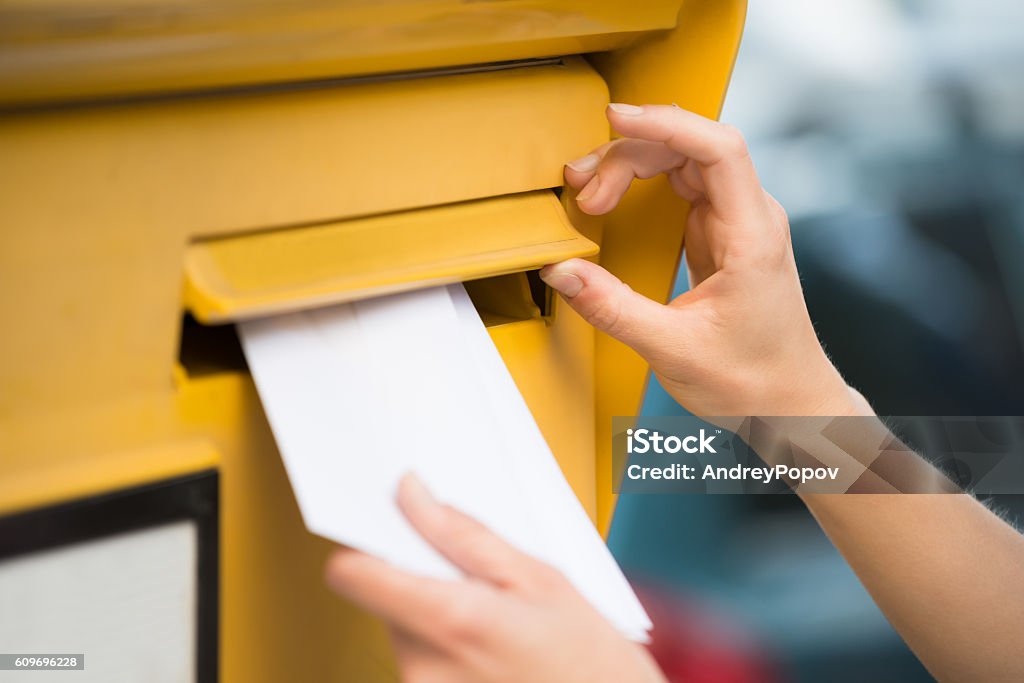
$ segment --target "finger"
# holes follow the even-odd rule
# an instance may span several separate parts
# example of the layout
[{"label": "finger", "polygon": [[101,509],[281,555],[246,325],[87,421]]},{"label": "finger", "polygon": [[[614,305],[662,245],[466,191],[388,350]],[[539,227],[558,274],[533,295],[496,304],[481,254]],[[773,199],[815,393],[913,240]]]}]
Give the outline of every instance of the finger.
[{"label": "finger", "polygon": [[428,662],[435,657],[437,650],[432,644],[397,626],[390,624],[388,628],[399,669],[403,672],[403,680],[416,680],[412,674],[417,670],[424,668],[424,662]]},{"label": "finger", "polygon": [[456,637],[447,643],[440,639],[436,642],[430,642],[392,626],[390,632],[395,657],[400,675],[400,680],[409,683],[448,683],[466,680],[465,666],[461,657],[463,650],[458,647],[460,641]]},{"label": "finger", "polygon": [[595,174],[599,163],[608,151],[617,141],[610,141],[596,148],[592,152],[585,156],[567,163],[564,170],[564,174],[567,184],[577,190],[582,189]]},{"label": "finger", "polygon": [[649,360],[673,345],[673,338],[679,336],[680,320],[679,311],[653,301],[634,291],[609,272],[594,263],[580,259],[571,259],[562,263],[546,266],[540,272],[541,278],[550,286],[558,291],[572,308],[598,329],[627,344]]},{"label": "finger", "polygon": [[698,162],[708,197],[716,211],[727,221],[739,226],[757,226],[756,219],[763,210],[764,198],[760,183],[741,134],[734,128],[673,106],[655,105],[634,106],[612,103],[608,108],[608,117],[614,129],[624,136],[662,143],[679,153]]},{"label": "finger", "polygon": [[699,163],[692,159],[688,159],[680,171],[683,181],[696,192],[703,194],[706,192],[706,187],[701,174]]},{"label": "finger", "polygon": [[609,148],[601,159],[593,177],[575,198],[581,209],[588,214],[599,215],[612,210],[619,202],[635,178],[646,179],[682,166],[687,158],[660,143],[633,139],[619,139]]},{"label": "finger", "polygon": [[669,177],[670,185],[677,194],[692,204],[702,197],[701,193],[693,189],[690,185],[686,183],[682,175],[677,171],[670,172]]},{"label": "finger", "polygon": [[333,553],[329,558],[325,568],[325,581],[333,591],[347,598],[364,609],[407,631],[420,636],[427,636],[436,628],[438,616],[455,598],[459,584],[410,574],[396,568],[383,560],[352,549],[342,548]]},{"label": "finger", "polygon": [[705,227],[708,205],[704,202],[693,204],[688,216],[685,234],[684,255],[689,272],[689,280],[691,289],[695,288],[712,275],[717,269],[714,255],[708,242]]},{"label": "finger", "polygon": [[577,190],[582,189],[595,174],[601,158],[597,153],[591,153],[566,164],[564,171],[564,176],[567,184]]},{"label": "finger", "polygon": [[542,563],[513,547],[476,520],[449,506],[438,503],[415,475],[407,474],[400,481],[397,498],[399,507],[420,535],[450,561],[470,576],[504,587],[527,584]]}]

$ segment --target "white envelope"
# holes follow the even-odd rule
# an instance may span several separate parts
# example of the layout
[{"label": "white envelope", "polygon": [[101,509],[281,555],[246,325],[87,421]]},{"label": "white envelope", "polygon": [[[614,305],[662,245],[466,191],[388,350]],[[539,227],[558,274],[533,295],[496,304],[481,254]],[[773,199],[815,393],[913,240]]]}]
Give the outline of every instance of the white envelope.
[{"label": "white envelope", "polygon": [[558,568],[605,617],[633,640],[646,641],[651,622],[566,481],[462,285],[451,285],[241,323],[238,327],[246,357],[309,531],[380,557],[410,572],[444,578],[459,577],[459,572],[414,532],[393,502],[397,483],[405,472],[414,471],[438,498],[473,516],[520,549]]}]

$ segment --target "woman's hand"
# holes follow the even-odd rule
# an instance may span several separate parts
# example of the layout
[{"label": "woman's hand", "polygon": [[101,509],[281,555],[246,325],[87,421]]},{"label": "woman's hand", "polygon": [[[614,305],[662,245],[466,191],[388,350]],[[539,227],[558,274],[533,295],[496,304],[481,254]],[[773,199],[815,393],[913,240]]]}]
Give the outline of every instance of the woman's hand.
[{"label": "woman's hand", "polygon": [[[645,298],[596,264],[576,259],[544,268],[540,276],[594,326],[636,349],[648,362],[666,390],[692,413],[705,416],[840,415],[872,412],[860,395],[850,390],[826,356],[816,336],[805,305],[791,247],[788,220],[782,207],[762,188],[740,133],[735,129],[672,106],[610,104],[606,113],[613,127],[622,137],[567,165],[565,175],[569,185],[579,190],[576,199],[583,212],[605,214],[617,205],[634,178],[648,178],[664,173],[677,193],[693,204],[687,220],[685,253],[692,288],[666,306]],[[643,239],[643,226],[637,226],[637,239]]]},{"label": "woman's hand", "polygon": [[[731,128],[673,107],[611,104],[607,115],[614,129],[625,136],[568,165],[565,174],[582,210],[595,215],[611,211],[634,179],[665,173],[676,192],[692,203],[687,225],[685,252],[693,289],[665,306],[637,294],[598,265],[576,259],[544,268],[540,275],[592,324],[634,348],[648,361],[666,389],[682,404],[700,416],[873,415],[865,400],[847,387],[823,352],[808,318],[795,265],[785,213],[760,185],[740,134]],[[1020,634],[1024,632],[1024,601],[1014,589],[1024,583],[1024,536],[967,495],[810,495],[801,496],[887,617],[937,679],[955,681],[1024,681],[1024,658],[1020,654]],[[864,421],[861,433],[845,434],[850,454],[866,448],[868,464],[889,435],[884,425]],[[806,448],[810,455],[820,459],[835,449]],[[942,477],[922,461],[923,477]]]},{"label": "woman's hand", "polygon": [[417,479],[407,475],[399,485],[398,505],[418,532],[467,576],[463,581],[446,581],[409,575],[378,559],[347,548],[334,553],[326,566],[326,581],[331,588],[389,623],[403,680],[415,683],[522,683],[663,683],[663,678],[645,649],[625,639],[583,599],[559,572],[508,545],[477,522],[449,507],[436,502]]}]

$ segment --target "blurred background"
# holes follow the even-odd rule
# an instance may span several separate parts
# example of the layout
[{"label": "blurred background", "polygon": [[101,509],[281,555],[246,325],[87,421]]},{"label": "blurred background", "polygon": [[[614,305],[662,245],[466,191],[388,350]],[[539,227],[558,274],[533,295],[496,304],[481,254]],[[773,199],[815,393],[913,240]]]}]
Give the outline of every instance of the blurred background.
[{"label": "blurred background", "polygon": [[[752,0],[746,30],[722,119],[743,129],[765,186],[789,211],[795,250],[811,315],[828,351],[847,380],[866,395],[880,415],[1024,415],[1024,154],[1024,4],[1011,0],[834,0],[828,3]],[[652,604],[675,604],[677,618],[691,626],[692,651],[730,650],[737,660],[758,660],[757,666],[737,666],[726,651],[707,666],[687,665],[692,680],[864,681],[909,683],[932,680],[899,639],[799,501],[793,496],[631,495],[620,498],[609,543],[631,578],[647,590]],[[653,380],[643,409],[646,415],[686,414]],[[1019,523],[1024,517],[1024,500],[1001,495],[993,502]],[[687,287],[682,273],[677,290]]]}]

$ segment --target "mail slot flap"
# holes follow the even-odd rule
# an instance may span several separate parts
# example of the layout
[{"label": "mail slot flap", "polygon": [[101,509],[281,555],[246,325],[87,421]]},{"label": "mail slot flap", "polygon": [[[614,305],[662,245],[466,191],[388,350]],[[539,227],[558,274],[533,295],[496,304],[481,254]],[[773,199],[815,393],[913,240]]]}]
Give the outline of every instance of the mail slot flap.
[{"label": "mail slot flap", "polygon": [[596,255],[599,247],[573,228],[556,196],[550,191],[538,191],[312,226],[199,241],[187,247],[185,262],[185,305],[200,322],[218,323],[360,299],[422,287],[477,279],[526,270],[568,258]]}]

